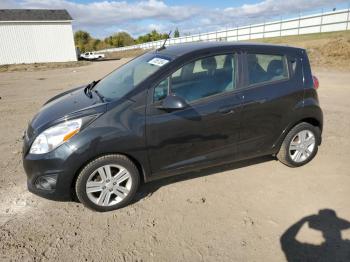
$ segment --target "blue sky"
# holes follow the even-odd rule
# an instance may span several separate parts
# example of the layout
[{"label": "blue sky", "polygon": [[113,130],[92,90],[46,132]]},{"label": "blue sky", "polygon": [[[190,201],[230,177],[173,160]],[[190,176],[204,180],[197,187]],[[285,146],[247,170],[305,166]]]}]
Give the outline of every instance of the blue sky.
[{"label": "blue sky", "polygon": [[155,29],[162,32],[167,32],[178,27],[181,33],[188,34],[211,31],[238,26],[246,25],[295,16],[300,13],[307,14],[319,12],[323,9],[326,11],[331,11],[335,7],[339,9],[348,7],[350,0],[229,0],[136,0],[128,1],[126,0],[0,0],[0,9],[7,8],[36,8],[59,9],[67,9],[74,19],[73,26],[75,30],[86,30],[96,37],[102,38],[120,31],[126,31],[135,37]]}]

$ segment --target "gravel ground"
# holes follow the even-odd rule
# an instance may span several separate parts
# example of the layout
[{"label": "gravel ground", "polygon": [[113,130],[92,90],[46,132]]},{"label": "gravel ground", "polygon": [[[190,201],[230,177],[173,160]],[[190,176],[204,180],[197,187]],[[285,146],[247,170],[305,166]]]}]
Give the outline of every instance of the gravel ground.
[{"label": "gravel ground", "polygon": [[[350,106],[350,73],[321,69],[315,70],[321,84],[319,94],[325,116],[325,126],[322,145],[316,158],[309,164],[301,168],[291,169],[270,158],[263,158],[205,170],[155,182],[142,186],[135,203],[121,210],[102,214],[90,211],[80,204],[71,202],[55,202],[43,199],[29,193],[26,188],[26,180],[21,161],[21,136],[28,122],[44,102],[55,94],[101,77],[126,60],[101,62],[77,68],[57,69],[39,72],[22,72],[0,73],[0,138],[0,261],[100,261],[285,261],[287,254],[290,261],[296,260],[298,252],[311,246],[305,243],[314,244],[308,255],[315,259],[323,254],[324,250],[321,244],[324,240],[320,230],[338,233],[340,229],[327,226],[327,222],[337,219],[331,211],[322,211],[318,223],[312,223],[309,217],[323,209],[333,209],[339,218],[350,220]],[[342,255],[350,250],[348,242],[344,241],[334,249],[327,249],[326,253]],[[343,230],[340,235],[344,239],[350,239],[350,230]],[[288,230],[292,225],[299,225],[298,234]],[[348,229],[344,220],[341,229]]]}]

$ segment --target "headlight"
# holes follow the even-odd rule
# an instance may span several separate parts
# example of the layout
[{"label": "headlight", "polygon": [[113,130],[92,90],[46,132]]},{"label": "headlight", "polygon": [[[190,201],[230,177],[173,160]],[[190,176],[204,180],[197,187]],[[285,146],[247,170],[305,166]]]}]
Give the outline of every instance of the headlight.
[{"label": "headlight", "polygon": [[67,141],[72,137],[79,132],[82,124],[82,119],[75,119],[61,123],[55,126],[49,128],[43,132],[36,138],[31,147],[30,152],[32,154],[42,154],[47,153],[53,150],[63,143]]}]

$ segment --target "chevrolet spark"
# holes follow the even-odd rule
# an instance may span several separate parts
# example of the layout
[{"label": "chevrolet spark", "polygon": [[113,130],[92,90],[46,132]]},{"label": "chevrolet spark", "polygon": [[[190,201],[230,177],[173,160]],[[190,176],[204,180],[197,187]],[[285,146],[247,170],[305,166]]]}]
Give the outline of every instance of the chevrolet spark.
[{"label": "chevrolet spark", "polygon": [[291,167],[303,166],[314,158],[321,143],[323,116],[317,96],[318,80],[312,74],[309,61],[305,50],[291,47],[255,44],[202,42],[160,48],[137,57],[103,78],[81,87],[60,94],[47,101],[30,123],[24,135],[23,162],[30,191],[45,198],[64,201],[76,198],[88,208],[99,211],[115,210],[128,204],[134,197],[141,182],[145,183],[153,180],[226,163],[267,155],[274,155],[284,164]]}]

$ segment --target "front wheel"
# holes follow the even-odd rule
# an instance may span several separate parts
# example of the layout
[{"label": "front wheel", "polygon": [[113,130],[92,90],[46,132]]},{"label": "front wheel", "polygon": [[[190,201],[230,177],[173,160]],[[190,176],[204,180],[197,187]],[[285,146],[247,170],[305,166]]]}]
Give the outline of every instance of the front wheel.
[{"label": "front wheel", "polygon": [[321,138],[321,132],[319,128],[312,125],[304,122],[297,125],[291,129],[285,138],[277,155],[278,160],[284,164],[291,167],[298,167],[304,165],[309,162],[314,158],[317,153]]},{"label": "front wheel", "polygon": [[140,182],[139,172],[133,162],[123,155],[108,155],[96,159],[85,166],[78,176],[75,187],[76,194],[80,202],[90,209],[101,212],[115,210],[125,206],[132,200],[136,193]]}]

